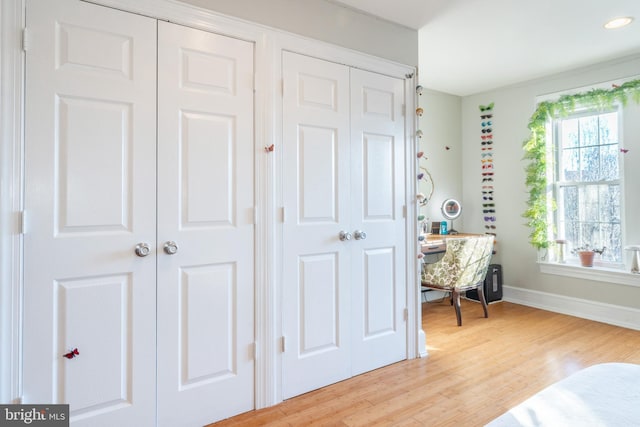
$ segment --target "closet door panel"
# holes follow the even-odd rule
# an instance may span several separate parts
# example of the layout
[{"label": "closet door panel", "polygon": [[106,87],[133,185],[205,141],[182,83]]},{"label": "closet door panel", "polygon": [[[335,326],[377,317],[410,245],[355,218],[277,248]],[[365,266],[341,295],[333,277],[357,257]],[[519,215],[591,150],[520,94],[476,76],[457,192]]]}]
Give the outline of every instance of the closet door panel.
[{"label": "closet door panel", "polygon": [[204,425],[254,408],[254,233],[253,216],[254,194],[253,87],[253,44],[165,22],[159,22],[158,113],[158,408],[159,426]]},{"label": "closet door panel", "polygon": [[349,232],[349,84],[348,67],[296,54],[285,52],[283,56],[284,89],[283,122],[283,203],[285,216],[283,227],[283,331],[285,342],[285,351],[283,355],[283,395],[287,398],[348,378],[350,374],[349,304],[350,299],[349,270],[349,242],[339,240],[340,231]]},{"label": "closet door panel", "polygon": [[352,229],[364,232],[367,237],[354,240],[352,246],[352,330],[353,376],[406,358],[406,322],[404,316],[406,300],[405,220],[403,216],[403,208],[405,197],[405,179],[404,164],[405,148],[403,108],[404,100],[404,80],[361,70],[351,69],[351,195]]},{"label": "closet door panel", "polygon": [[[154,20],[73,0],[47,1],[28,1],[26,15],[31,43],[26,55],[25,148],[25,197],[26,229],[24,243],[24,403],[69,403],[72,425],[155,425],[155,206],[156,24]],[[136,256],[136,244],[146,242],[151,250],[146,257]]]}]

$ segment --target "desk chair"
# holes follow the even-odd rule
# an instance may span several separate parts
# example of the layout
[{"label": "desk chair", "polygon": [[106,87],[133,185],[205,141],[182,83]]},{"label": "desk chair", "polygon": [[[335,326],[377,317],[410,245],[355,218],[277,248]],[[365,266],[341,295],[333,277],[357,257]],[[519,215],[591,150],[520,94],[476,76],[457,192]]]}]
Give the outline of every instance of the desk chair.
[{"label": "desk chair", "polygon": [[447,240],[446,252],[441,260],[432,264],[423,264],[421,279],[422,286],[428,288],[451,293],[451,302],[455,309],[458,326],[461,326],[460,294],[471,289],[477,289],[478,295],[484,311],[484,317],[488,318],[488,311],[486,299],[484,295],[483,284],[492,257],[494,235],[481,236]]}]

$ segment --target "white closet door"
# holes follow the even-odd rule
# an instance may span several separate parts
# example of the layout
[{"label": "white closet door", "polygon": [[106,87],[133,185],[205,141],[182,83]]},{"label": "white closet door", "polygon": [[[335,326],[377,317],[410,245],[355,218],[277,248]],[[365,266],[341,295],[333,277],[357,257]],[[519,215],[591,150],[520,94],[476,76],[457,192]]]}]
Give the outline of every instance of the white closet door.
[{"label": "white closet door", "polygon": [[283,394],[285,399],[350,377],[350,275],[349,242],[338,239],[340,231],[349,232],[350,220],[349,155],[349,69],[344,66],[291,53],[285,52],[283,56],[284,89],[283,122],[283,153],[282,188],[284,209],[283,240],[283,294],[282,321],[285,346],[283,357]]},{"label": "white closet door", "polygon": [[[254,194],[253,91],[253,45],[247,42],[159,21],[158,90],[158,417],[160,426],[198,426],[254,409],[254,233],[253,216]],[[174,242],[178,250],[173,255],[164,251],[166,242]]]},{"label": "white closet door", "polygon": [[[283,58],[284,95],[283,104],[283,200],[285,216],[283,227],[283,332],[285,343],[283,358],[283,396],[288,398],[406,358],[406,323],[405,222],[403,207],[405,197],[404,150],[404,81],[293,53],[284,53]],[[340,232],[349,233],[349,239],[339,240]]]},{"label": "white closet door", "polygon": [[[132,425],[155,425],[156,368],[155,363],[155,263],[155,231],[156,79],[156,21],[74,0],[42,1],[28,0],[26,13],[31,45],[26,53],[25,172],[26,233],[24,239],[24,401],[30,403],[70,403],[72,425],[103,426]],[[149,243],[151,253],[144,258],[133,253],[138,243]],[[74,348],[80,353],[71,359],[62,356]]]},{"label": "white closet door", "polygon": [[351,69],[351,226],[354,236],[351,248],[352,329],[353,333],[352,350],[352,374],[356,375],[407,358],[407,336],[405,315],[406,299],[405,220],[403,216],[403,206],[405,198],[405,185],[404,162],[405,150],[403,105],[404,101],[404,80],[356,69]]}]

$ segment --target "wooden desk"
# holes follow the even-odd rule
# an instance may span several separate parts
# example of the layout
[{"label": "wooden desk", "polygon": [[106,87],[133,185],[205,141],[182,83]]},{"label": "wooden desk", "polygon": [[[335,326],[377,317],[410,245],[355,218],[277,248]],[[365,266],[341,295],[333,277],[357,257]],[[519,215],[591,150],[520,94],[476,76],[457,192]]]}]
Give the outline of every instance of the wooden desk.
[{"label": "wooden desk", "polygon": [[427,234],[425,242],[421,246],[421,252],[426,255],[442,253],[446,252],[446,241],[449,239],[463,238],[476,237],[480,237],[485,235],[483,234],[459,233],[458,234],[450,235]]},{"label": "wooden desk", "polygon": [[421,248],[421,252],[426,255],[433,254],[442,253],[446,251],[446,242],[444,236],[438,235],[434,235],[428,234],[426,240],[422,243]]}]

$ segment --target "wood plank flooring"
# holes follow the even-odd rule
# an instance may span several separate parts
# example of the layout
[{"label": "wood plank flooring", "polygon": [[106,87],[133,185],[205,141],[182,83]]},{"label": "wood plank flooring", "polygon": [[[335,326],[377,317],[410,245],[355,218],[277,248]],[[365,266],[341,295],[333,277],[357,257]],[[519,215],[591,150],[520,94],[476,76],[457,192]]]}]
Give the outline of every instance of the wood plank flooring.
[{"label": "wood plank flooring", "polygon": [[505,302],[490,304],[488,319],[483,318],[480,303],[462,301],[462,327],[457,327],[454,310],[447,301],[423,304],[423,324],[427,338],[429,357],[397,363],[291,399],[272,407],[240,415],[211,425],[221,426],[481,426],[545,387],[585,367],[604,362],[619,362],[640,363],[640,332]]}]

